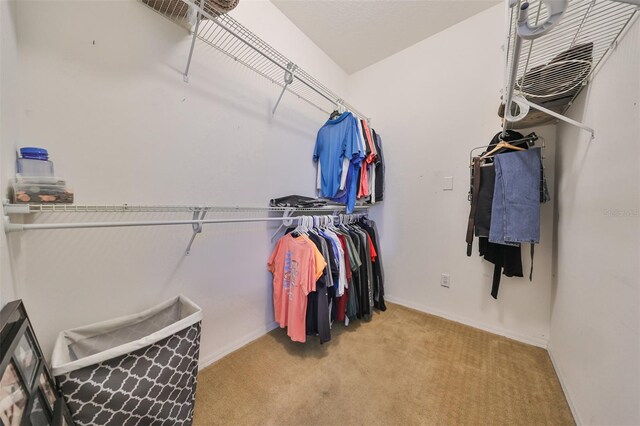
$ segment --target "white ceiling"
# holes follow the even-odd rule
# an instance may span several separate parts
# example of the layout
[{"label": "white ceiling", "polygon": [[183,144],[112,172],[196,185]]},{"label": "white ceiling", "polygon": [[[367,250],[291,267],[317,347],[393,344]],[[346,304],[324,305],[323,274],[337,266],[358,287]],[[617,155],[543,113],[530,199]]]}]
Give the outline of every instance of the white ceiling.
[{"label": "white ceiling", "polygon": [[353,73],[381,60],[500,2],[500,0],[270,0],[279,9],[349,74]]}]

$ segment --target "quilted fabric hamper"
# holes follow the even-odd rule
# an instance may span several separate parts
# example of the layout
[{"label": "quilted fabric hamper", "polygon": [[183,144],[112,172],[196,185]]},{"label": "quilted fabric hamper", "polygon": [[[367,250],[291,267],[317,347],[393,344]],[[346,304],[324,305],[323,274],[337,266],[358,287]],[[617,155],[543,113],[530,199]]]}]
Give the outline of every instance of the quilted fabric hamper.
[{"label": "quilted fabric hamper", "polygon": [[191,425],[193,416],[200,340],[201,309],[186,297],[179,296],[143,312],[61,332],[57,338],[52,358],[52,370],[70,410],[74,422],[78,425]]}]

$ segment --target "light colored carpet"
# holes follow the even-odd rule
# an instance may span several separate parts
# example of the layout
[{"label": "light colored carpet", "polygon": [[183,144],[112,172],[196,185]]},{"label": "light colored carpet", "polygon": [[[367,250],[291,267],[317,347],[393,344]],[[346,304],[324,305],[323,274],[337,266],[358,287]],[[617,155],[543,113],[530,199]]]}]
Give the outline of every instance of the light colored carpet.
[{"label": "light colored carpet", "polygon": [[316,337],[309,337],[306,344],[290,342],[283,329],[277,329],[222,359],[200,372],[198,380],[194,425],[208,425],[412,425],[416,424],[441,425],[573,425],[573,419],[548,355],[545,350],[397,305],[388,304],[388,311],[377,314],[368,322],[355,322],[348,327],[333,325],[331,342],[320,345]]}]

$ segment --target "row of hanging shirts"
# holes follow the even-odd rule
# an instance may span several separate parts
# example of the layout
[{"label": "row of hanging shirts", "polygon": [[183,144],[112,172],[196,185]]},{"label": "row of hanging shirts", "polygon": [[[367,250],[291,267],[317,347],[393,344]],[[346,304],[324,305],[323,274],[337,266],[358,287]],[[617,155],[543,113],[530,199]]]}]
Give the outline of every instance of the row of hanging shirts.
[{"label": "row of hanging shirts", "polygon": [[357,200],[373,204],[383,200],[384,194],[384,176],[385,170],[381,136],[364,120],[358,118],[348,111],[341,112],[334,111],[327,122],[319,129],[312,159],[317,163],[317,172],[316,187],[321,197],[345,204],[347,208],[347,213],[352,213]]},{"label": "row of hanging shirts", "polygon": [[268,262],[268,269],[273,273],[273,297],[275,321],[283,328],[287,328],[287,334],[293,341],[306,342],[306,335],[318,335],[321,343],[331,340],[331,326],[342,321],[347,327],[352,320],[370,318],[374,309],[386,310],[384,299],[384,277],[376,222],[360,215],[340,215],[336,224],[333,216],[297,216],[297,227],[289,229],[277,242]]}]

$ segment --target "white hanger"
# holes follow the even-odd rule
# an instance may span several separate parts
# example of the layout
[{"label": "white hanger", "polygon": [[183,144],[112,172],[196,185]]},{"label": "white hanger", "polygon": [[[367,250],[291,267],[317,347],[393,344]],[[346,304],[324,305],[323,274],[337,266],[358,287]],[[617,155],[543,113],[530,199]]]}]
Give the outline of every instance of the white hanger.
[{"label": "white hanger", "polygon": [[316,217],[314,216],[309,216],[309,220],[310,226],[309,231],[315,235],[318,235],[316,220]]},{"label": "white hanger", "polygon": [[293,231],[299,234],[306,234],[305,226],[306,216],[300,216],[297,218],[298,222],[297,227]]}]

